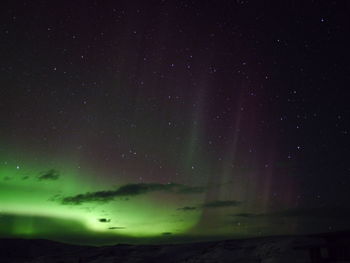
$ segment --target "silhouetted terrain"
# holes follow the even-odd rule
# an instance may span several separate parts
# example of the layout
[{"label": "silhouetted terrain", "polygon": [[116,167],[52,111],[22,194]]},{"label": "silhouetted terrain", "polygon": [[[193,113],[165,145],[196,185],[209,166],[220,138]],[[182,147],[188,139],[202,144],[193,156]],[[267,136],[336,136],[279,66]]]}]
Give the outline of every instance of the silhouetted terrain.
[{"label": "silhouetted terrain", "polygon": [[168,245],[120,245],[99,247],[71,245],[45,240],[4,239],[0,239],[0,262],[4,263],[17,262],[15,263],[28,262],[49,263],[53,262],[58,263],[68,262],[72,263],[85,262],[89,263],[110,262],[126,262],[130,263],[137,262],[185,262],[189,263],[202,262],[231,262],[266,263],[279,262],[283,263],[294,262],[311,262],[315,263],[330,262],[350,262],[350,232],[338,232],[325,234],[302,236],[287,236],[269,237],[211,242]]}]

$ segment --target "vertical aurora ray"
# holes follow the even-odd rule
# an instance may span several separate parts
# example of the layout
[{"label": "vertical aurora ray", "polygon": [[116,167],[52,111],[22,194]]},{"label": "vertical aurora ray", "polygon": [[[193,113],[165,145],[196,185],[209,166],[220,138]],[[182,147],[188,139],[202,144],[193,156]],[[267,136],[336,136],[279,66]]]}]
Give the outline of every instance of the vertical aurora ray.
[{"label": "vertical aurora ray", "polygon": [[[276,180],[277,171],[271,167],[261,169],[261,165],[266,160],[268,164],[274,162],[274,157],[261,161],[257,156],[247,154],[250,142],[241,138],[249,137],[255,144],[257,109],[245,104],[244,96],[240,95],[235,105],[235,111],[230,116],[228,125],[232,128],[223,132],[227,142],[213,153],[204,151],[213,147],[209,142],[208,133],[218,134],[216,128],[209,126],[204,115],[210,101],[205,89],[199,92],[191,113],[191,123],[180,158],[171,163],[174,168],[163,172],[182,171],[177,179],[177,183],[204,187],[204,191],[193,195],[159,192],[119,197],[101,202],[85,202],[81,204],[62,204],[62,198],[104,191],[114,191],[123,185],[144,183],[134,179],[142,177],[145,166],[145,161],[139,161],[136,151],[129,151],[128,155],[135,159],[126,165],[122,162],[115,163],[111,160],[108,169],[95,162],[86,153],[71,149],[71,158],[42,158],[37,155],[34,159],[28,158],[31,154],[25,153],[3,156],[0,168],[0,198],[2,235],[11,236],[42,237],[61,238],[58,228],[64,228],[65,233],[79,237],[90,236],[125,238],[153,238],[157,237],[182,235],[204,237],[220,236],[224,237],[253,236],[263,228],[268,233],[286,233],[291,230],[276,225],[276,221],[268,217],[246,218],[233,216],[242,213],[260,213],[267,214],[275,210],[291,205],[290,200],[294,199],[293,184],[287,174],[283,174],[284,179]],[[283,181],[289,181],[288,194],[274,207],[270,206],[276,186],[283,185]],[[212,202],[236,200],[238,205],[206,205]],[[90,149],[98,151],[99,144],[90,143]],[[266,151],[267,155],[273,156],[275,149],[271,148]],[[253,108],[250,112],[246,113],[242,108]],[[110,151],[109,156],[117,156],[116,152]]]},{"label": "vertical aurora ray", "polygon": [[160,1],[151,5],[146,1],[115,3],[88,0],[82,5],[76,1],[54,4],[10,1],[2,10],[1,50],[0,85],[0,236],[20,236],[56,239],[66,235],[78,242],[109,236],[111,243],[119,238],[132,242],[140,240],[202,237],[211,238],[265,235],[339,230],[348,223],[349,199],[349,128],[347,122],[349,116],[346,85],[349,81],[344,71],[348,66],[344,38],[347,34],[345,7],[338,12],[339,3],[321,4],[315,3],[272,8],[257,1],[223,1],[220,5],[193,1]]}]

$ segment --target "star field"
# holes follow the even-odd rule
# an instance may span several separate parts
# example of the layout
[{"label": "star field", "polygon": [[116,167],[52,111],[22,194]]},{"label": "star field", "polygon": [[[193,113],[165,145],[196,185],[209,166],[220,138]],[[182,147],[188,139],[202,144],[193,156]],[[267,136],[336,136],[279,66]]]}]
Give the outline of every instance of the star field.
[{"label": "star field", "polygon": [[[0,236],[50,238],[78,243],[139,242],[178,241],[278,234],[292,234],[348,229],[350,171],[349,156],[348,55],[349,5],[341,1],[272,2],[268,4],[251,1],[152,1],[80,1],[55,3],[21,1],[8,3],[1,10],[0,121]],[[315,213],[314,222],[308,219]],[[64,226],[64,237],[60,230]]]}]

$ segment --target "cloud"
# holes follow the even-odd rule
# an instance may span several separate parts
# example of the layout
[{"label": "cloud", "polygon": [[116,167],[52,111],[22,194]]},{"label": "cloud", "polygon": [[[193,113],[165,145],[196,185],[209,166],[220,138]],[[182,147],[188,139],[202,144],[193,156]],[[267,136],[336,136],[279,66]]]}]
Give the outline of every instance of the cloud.
[{"label": "cloud", "polygon": [[59,179],[60,175],[58,171],[54,169],[51,169],[46,172],[39,176],[38,175],[38,180],[55,180]]},{"label": "cloud", "polygon": [[144,183],[137,184],[130,184],[124,185],[115,190],[100,191],[92,192],[88,192],[84,194],[80,194],[63,198],[62,201],[63,204],[71,204],[78,205],[87,202],[108,202],[112,200],[117,197],[127,197],[140,195],[145,194],[152,192],[161,191],[173,193],[178,194],[196,194],[201,193],[205,190],[200,187],[191,187],[179,184],[171,183],[167,184],[151,183],[148,184]]},{"label": "cloud", "polygon": [[175,184],[159,184],[155,183],[151,184],[139,183],[141,184],[128,184],[120,187],[115,193],[119,196],[129,196],[145,194],[149,192],[160,191],[169,191],[178,186]]},{"label": "cloud", "polygon": [[192,211],[197,210],[197,207],[196,207],[184,206],[186,207],[177,208],[177,210],[186,211]]},{"label": "cloud", "polygon": [[108,223],[112,220],[110,219],[105,218],[102,218],[98,219],[99,222],[104,223]]},{"label": "cloud", "polygon": [[[178,208],[175,210],[187,212],[189,211],[193,211],[197,210],[201,208],[211,208],[230,207],[242,205],[240,201],[232,200],[218,200],[206,203],[196,206],[186,206]],[[244,214],[238,214],[241,216]]]},{"label": "cloud", "polygon": [[118,230],[125,229],[125,227],[110,227],[107,229],[112,230]]},{"label": "cloud", "polygon": [[69,197],[65,197],[62,199],[62,203],[65,204],[73,204],[77,205],[81,204],[85,202],[97,202],[95,201],[103,202],[107,202],[112,200],[117,196],[115,192],[117,191],[97,191],[99,192],[94,192],[90,193],[90,192],[84,194],[80,194],[73,196]]},{"label": "cloud", "polygon": [[236,213],[238,214],[233,214],[229,216],[239,217],[243,217],[248,218],[260,216],[259,214],[249,213]]},{"label": "cloud", "polygon": [[242,205],[240,201],[232,200],[216,200],[218,201],[214,201],[206,203],[202,206],[205,208],[212,208],[229,207]]},{"label": "cloud", "polygon": [[162,234],[163,236],[167,236],[172,235],[172,232],[163,232]]},{"label": "cloud", "polygon": [[217,200],[211,202],[205,203],[201,205],[195,206],[186,206],[178,208],[176,210],[189,212],[187,211],[193,211],[197,210],[201,208],[212,208],[229,207],[242,205],[240,201],[232,200]]},{"label": "cloud", "polygon": [[330,218],[337,219],[350,219],[350,209],[346,207],[334,206],[330,206],[326,207],[310,207],[289,209],[285,210],[268,213],[259,214],[249,213],[244,213],[232,214],[229,216],[238,217],[252,218],[263,217],[275,218],[286,217],[309,218],[323,218],[332,219]]}]

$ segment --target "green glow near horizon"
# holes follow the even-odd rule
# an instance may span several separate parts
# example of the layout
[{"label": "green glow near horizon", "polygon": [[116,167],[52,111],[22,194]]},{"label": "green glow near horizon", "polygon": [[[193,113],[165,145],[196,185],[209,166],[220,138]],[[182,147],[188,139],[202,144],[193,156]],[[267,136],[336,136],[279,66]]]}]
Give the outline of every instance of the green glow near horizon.
[{"label": "green glow near horizon", "polygon": [[[50,228],[50,224],[38,224],[36,217],[44,217],[49,221],[62,221],[66,232],[76,233],[77,223],[88,232],[97,234],[119,235],[133,237],[145,237],[160,236],[164,233],[183,234],[195,225],[199,220],[200,212],[190,213],[182,213],[176,210],[179,206],[177,200],[182,196],[166,196],[170,193],[152,193],[130,197],[128,201],[123,198],[117,198],[112,201],[103,203],[99,202],[86,203],[79,205],[63,205],[60,201],[61,197],[103,190],[113,190],[112,186],[99,182],[91,175],[87,176],[82,170],[65,163],[51,165],[30,161],[18,163],[1,158],[0,169],[0,211],[1,215],[11,215],[11,222],[6,223],[7,230],[0,227],[0,234],[5,232],[9,235],[15,235],[34,236],[39,233],[46,233],[52,235],[61,230],[54,227]],[[39,176],[51,169],[58,169],[60,176],[57,180],[39,180]],[[106,218],[108,222],[99,222],[100,218]]]},{"label": "green glow near horizon", "polygon": [[[114,176],[102,176],[103,172],[94,172],[72,160],[57,159],[23,158],[12,156],[0,156],[0,237],[41,238],[73,243],[98,245],[105,244],[114,244],[118,242],[129,243],[154,243],[160,241],[182,241],[191,239],[206,240],[218,237],[222,239],[253,236],[264,234],[285,234],[294,232],[298,222],[298,218],[288,218],[288,224],[284,224],[284,218],[258,217],[259,218],[232,217],[233,214],[250,212],[258,214],[266,212],[258,208],[265,203],[258,203],[250,193],[257,191],[255,184],[247,185],[250,177],[236,176],[234,181],[226,185],[208,182],[204,192],[200,194],[182,194],[171,191],[150,191],[146,193],[126,195],[121,195],[108,202],[87,201],[79,204],[69,203],[63,204],[62,199],[66,197],[72,197],[82,194],[104,191],[114,191],[124,186],[139,182],[122,181],[129,177],[118,177],[118,173]],[[210,207],[203,205],[212,202],[210,201],[241,200],[245,203],[239,206],[224,206]],[[58,179],[55,173],[40,179],[44,174],[53,169],[57,170],[59,174]],[[177,209],[186,207],[196,209]],[[254,206],[258,207],[255,211]]]}]

